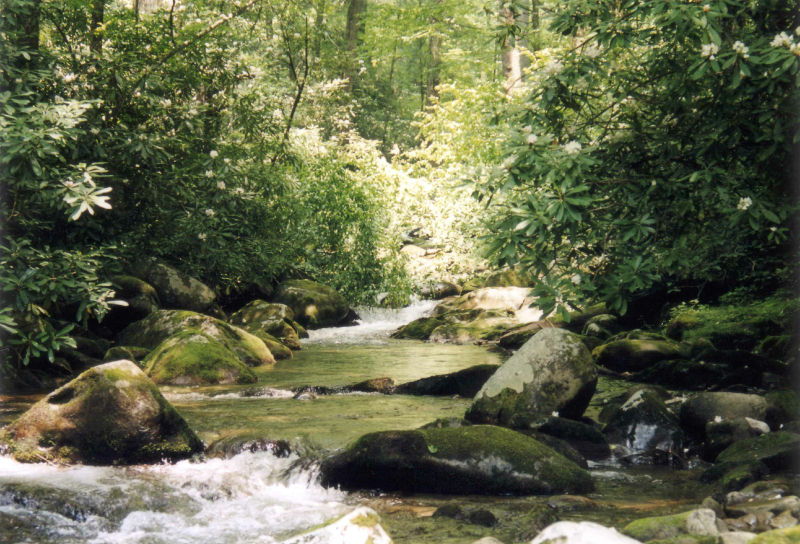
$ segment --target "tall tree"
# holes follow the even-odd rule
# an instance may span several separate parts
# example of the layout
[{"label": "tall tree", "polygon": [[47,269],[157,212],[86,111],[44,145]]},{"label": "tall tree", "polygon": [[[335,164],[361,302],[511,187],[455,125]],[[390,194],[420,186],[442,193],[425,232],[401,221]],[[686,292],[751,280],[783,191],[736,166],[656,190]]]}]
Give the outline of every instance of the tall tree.
[{"label": "tall tree", "polygon": [[347,14],[345,34],[345,47],[347,56],[346,61],[345,76],[348,78],[351,91],[356,91],[359,85],[360,69],[358,50],[365,28],[365,19],[367,4],[366,0],[349,0]]}]

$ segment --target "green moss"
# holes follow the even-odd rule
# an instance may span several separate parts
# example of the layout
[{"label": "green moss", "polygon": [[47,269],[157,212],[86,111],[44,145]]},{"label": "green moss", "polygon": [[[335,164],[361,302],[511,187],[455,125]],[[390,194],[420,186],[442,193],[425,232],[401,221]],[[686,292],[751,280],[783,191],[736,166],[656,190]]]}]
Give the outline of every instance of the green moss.
[{"label": "green moss", "polygon": [[405,339],[428,340],[433,330],[445,323],[442,319],[435,317],[424,317],[414,320],[391,334],[392,338]]},{"label": "green moss", "polygon": [[782,431],[765,434],[755,438],[738,441],[731,445],[718,455],[716,462],[721,463],[749,463],[758,461],[763,463],[772,469],[789,468],[794,460],[796,453],[800,447],[800,435]]},{"label": "green moss", "polygon": [[765,532],[758,535],[755,539],[751,540],[749,544],[791,544],[800,543],[800,526],[790,527],[791,528],[779,529]]},{"label": "green moss", "polygon": [[292,350],[278,339],[268,333],[261,331],[256,331],[251,333],[253,334],[264,342],[274,357],[274,358],[279,360],[284,359],[289,359],[293,358]]},{"label": "green moss", "polygon": [[258,380],[252,370],[239,361],[235,354],[222,343],[196,329],[187,329],[169,338],[152,351],[143,362],[147,373],[155,383],[180,385],[230,383],[253,383]]},{"label": "green moss", "polygon": [[626,535],[643,542],[658,539],[667,539],[676,537],[687,533],[685,528],[687,519],[692,511],[672,515],[642,518],[634,521],[622,528],[621,532]]},{"label": "green moss", "polygon": [[796,392],[792,390],[786,389],[769,392],[765,397],[767,401],[767,415],[768,423],[774,428],[781,424],[800,419],[800,398]]},{"label": "green moss", "polygon": [[722,540],[718,537],[705,535],[682,535],[673,538],[650,540],[645,544],[721,544]]},{"label": "green moss", "polygon": [[377,514],[371,513],[365,513],[356,517],[351,520],[351,524],[358,526],[372,528],[370,527],[374,527],[380,523],[380,519]]},{"label": "green moss", "polygon": [[151,350],[148,348],[137,346],[116,346],[107,350],[103,358],[106,361],[113,361],[125,359],[137,362],[145,358]]}]

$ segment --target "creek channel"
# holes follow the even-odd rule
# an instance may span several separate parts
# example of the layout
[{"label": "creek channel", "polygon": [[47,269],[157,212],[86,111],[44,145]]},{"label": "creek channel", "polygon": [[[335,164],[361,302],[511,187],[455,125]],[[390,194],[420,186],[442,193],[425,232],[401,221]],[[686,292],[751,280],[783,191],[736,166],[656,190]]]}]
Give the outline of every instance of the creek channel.
[{"label": "creek channel", "polygon": [[[501,364],[501,357],[482,347],[435,344],[389,338],[390,331],[432,310],[432,302],[418,302],[403,310],[359,309],[362,320],[358,326],[313,331],[293,359],[280,361],[271,369],[258,369],[258,386],[164,387],[162,391],[204,442],[259,438],[288,441],[292,454],[277,456],[271,451],[247,451],[232,456],[167,464],[123,467],[58,466],[18,463],[7,457],[0,457],[0,543],[186,544],[207,543],[221,544],[276,543],[348,512],[362,504],[380,513],[383,524],[396,543],[469,543],[489,534],[507,543],[531,540],[542,515],[563,520],[589,520],[618,527],[636,518],[690,510],[709,494],[693,471],[647,466],[623,466],[614,462],[589,464],[597,490],[586,497],[500,497],[421,495],[405,496],[370,493],[347,493],[319,486],[317,460],[327,452],[339,449],[365,433],[382,430],[417,428],[438,418],[462,417],[471,399],[356,393],[295,397],[291,389],[303,386],[342,386],[384,376],[400,383],[488,363]],[[438,507],[454,503],[465,509],[488,509],[497,519],[497,525],[488,527],[431,515]],[[595,419],[605,400],[634,385],[602,377],[587,414]],[[0,425],[6,425],[41,396],[2,397]]]}]

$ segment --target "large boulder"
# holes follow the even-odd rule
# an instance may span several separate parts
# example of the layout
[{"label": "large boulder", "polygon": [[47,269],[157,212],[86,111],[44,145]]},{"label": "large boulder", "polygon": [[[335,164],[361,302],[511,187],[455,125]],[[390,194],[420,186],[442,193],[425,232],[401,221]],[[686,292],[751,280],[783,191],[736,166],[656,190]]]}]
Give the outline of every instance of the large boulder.
[{"label": "large boulder", "polygon": [[532,540],[530,544],[641,544],[640,541],[621,534],[613,528],[609,528],[593,522],[585,521],[576,522],[572,521],[560,521],[548,526]]},{"label": "large boulder", "polygon": [[428,377],[399,385],[393,390],[396,394],[419,395],[431,395],[448,396],[455,395],[472,398],[499,367],[495,365],[485,364],[471,367],[453,373]]},{"label": "large boulder", "polygon": [[706,392],[700,393],[683,403],[680,410],[680,420],[684,429],[700,440],[705,437],[707,423],[717,420],[725,420],[743,417],[747,417],[755,420],[764,421],[767,415],[768,404],[765,398],[760,395],[730,392]]},{"label": "large boulder", "polygon": [[212,289],[198,280],[166,264],[153,261],[148,261],[135,268],[135,275],[141,278],[154,287],[158,294],[161,303],[165,308],[184,309],[199,312],[203,312],[211,308],[216,299],[216,295]]},{"label": "large boulder", "polygon": [[116,332],[133,322],[143,318],[160,308],[160,304],[157,292],[153,286],[142,280],[133,276],[121,275],[109,278],[115,290],[115,298],[124,300],[128,306],[113,306],[103,320],[103,325]]},{"label": "large boulder", "polygon": [[310,280],[288,280],[279,285],[275,298],[277,302],[284,304],[292,309],[296,320],[306,327],[311,328],[317,328],[335,326],[344,323],[351,314],[350,309],[345,300],[337,291],[330,287]]},{"label": "large boulder", "polygon": [[281,357],[273,349],[273,341],[277,340],[285,347],[291,349],[300,349],[299,329],[304,331],[301,326],[294,321],[294,311],[284,304],[272,303],[255,299],[233,314],[227,321],[231,324],[241,328],[261,338],[277,358],[288,358],[292,356],[286,357],[284,350],[277,347],[277,351],[281,353]]},{"label": "large boulder", "polygon": [[388,431],[373,433],[363,436],[340,453],[323,461],[321,466],[322,484],[327,487],[338,486],[346,490],[363,489],[377,489],[388,491],[459,494],[512,495],[571,493],[583,493],[593,489],[593,483],[588,473],[572,462],[536,440],[511,430],[492,426],[478,425],[453,428],[430,428],[407,431]]},{"label": "large boulder", "polygon": [[461,293],[461,287],[453,283],[446,281],[429,282],[421,287],[419,295],[423,298],[437,300],[453,296],[459,296]]},{"label": "large boulder", "polygon": [[443,319],[444,323],[431,330],[429,340],[436,343],[469,344],[484,342],[497,339],[510,328],[516,326],[519,322],[515,313],[509,310],[468,310],[464,311],[454,311],[438,319]]},{"label": "large boulder", "polygon": [[203,445],[172,406],[161,394],[156,386],[137,365],[130,361],[122,360],[93,367],[42,399],[6,428],[0,440],[6,444],[11,455],[20,462],[34,462],[79,463],[100,465],[144,463],[183,459],[203,450]]},{"label": "large boulder", "polygon": [[458,297],[451,297],[442,301],[434,310],[434,316],[440,316],[446,313],[458,310],[508,310],[514,312],[520,323],[534,321],[540,318],[542,313],[539,309],[529,307],[536,300],[529,296],[530,288],[520,287],[488,287],[473,291]]},{"label": "large boulder", "polygon": [[624,403],[611,414],[604,428],[604,433],[610,442],[618,445],[626,461],[635,463],[658,464],[671,464],[683,457],[684,434],[677,417],[668,410],[658,391],[648,388],[639,388]]},{"label": "large boulder", "polygon": [[143,361],[143,365],[149,377],[157,384],[184,385],[215,384],[244,384],[257,382],[257,378],[253,371],[238,359],[236,355],[221,342],[197,329],[188,328],[183,330],[168,338],[153,350]]},{"label": "large boulder", "polygon": [[654,540],[669,539],[687,535],[718,536],[720,532],[716,524],[717,517],[714,511],[708,508],[702,508],[671,515],[642,518],[631,522],[622,529],[623,533],[644,542]]},{"label": "large boulder", "polygon": [[215,318],[194,312],[181,310],[159,310],[125,328],[118,337],[118,343],[122,345],[133,345],[154,349],[166,339],[187,328],[196,329],[222,343],[235,354],[241,361],[249,366],[256,366],[275,363],[275,359],[262,340],[242,329]]},{"label": "large boulder", "polygon": [[555,411],[562,416],[577,419],[583,414],[595,390],[598,372],[589,352],[578,336],[563,329],[549,328],[539,332],[497,370],[476,395],[465,417],[473,422],[490,423],[523,428],[545,421]]}]

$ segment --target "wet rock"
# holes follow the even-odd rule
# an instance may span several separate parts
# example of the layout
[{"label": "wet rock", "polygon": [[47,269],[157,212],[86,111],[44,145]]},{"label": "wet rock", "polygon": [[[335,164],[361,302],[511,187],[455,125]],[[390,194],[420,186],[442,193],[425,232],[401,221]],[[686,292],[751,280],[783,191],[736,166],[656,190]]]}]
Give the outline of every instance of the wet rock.
[{"label": "wet rock", "polygon": [[583,521],[579,522],[561,521],[547,527],[532,540],[530,544],[554,544],[558,543],[579,544],[641,544],[640,541],[621,534],[612,528],[608,528],[593,522]]},{"label": "wet rock", "polygon": [[642,518],[631,522],[622,529],[622,533],[637,539],[643,542],[653,540],[668,539],[688,535],[713,536],[720,535],[716,523],[716,516],[712,509],[697,509],[690,511],[672,515]]},{"label": "wet rock", "polygon": [[635,372],[643,370],[660,361],[685,358],[689,355],[687,351],[681,344],[665,339],[627,339],[615,340],[600,346],[593,350],[592,354],[597,364],[604,367],[617,372]]},{"label": "wet rock", "polygon": [[198,280],[168,265],[151,261],[147,261],[136,267],[134,275],[140,277],[155,288],[163,308],[181,309],[202,312],[209,310],[213,305],[216,299],[216,295],[212,289]]},{"label": "wet rock", "polygon": [[782,431],[778,431],[750,439],[737,442],[733,444],[720,453],[716,459],[716,463],[731,463],[742,464],[757,461],[764,463],[771,470],[776,471],[797,469],[796,459],[800,446],[800,435]]},{"label": "wet rock", "polygon": [[800,498],[790,495],[790,496],[771,498],[754,498],[742,501],[730,500],[726,500],[725,509],[726,514],[730,517],[740,517],[749,514],[753,514],[757,515],[760,512],[769,512],[773,515],[779,515],[784,513],[793,514],[800,514]]},{"label": "wet rock", "polygon": [[453,283],[445,281],[439,281],[437,282],[432,282],[425,285],[420,289],[420,297],[427,299],[434,299],[436,300],[448,297],[461,295],[461,287]]},{"label": "wet rock", "polygon": [[250,332],[265,344],[276,360],[293,359],[293,351],[288,344],[295,346],[295,350],[300,348],[299,338],[296,342],[290,340],[285,343],[268,333],[261,331]]},{"label": "wet rock", "polygon": [[507,331],[499,338],[498,343],[501,347],[511,350],[517,350],[538,332],[546,328],[552,328],[558,326],[548,319],[546,320],[540,320],[515,327]]},{"label": "wet rock", "polygon": [[489,287],[479,289],[457,297],[452,297],[444,300],[434,309],[434,316],[439,317],[450,312],[462,310],[507,310],[519,315],[519,321],[535,321],[541,315],[540,311],[528,307],[535,300],[529,297],[530,289],[525,287]]},{"label": "wet rock", "polygon": [[778,429],[781,425],[800,420],[800,397],[795,391],[788,389],[781,389],[783,390],[772,391],[766,394],[765,398],[767,403],[766,414],[766,420],[769,424],[771,428]]},{"label": "wet rock", "polygon": [[336,543],[359,544],[392,544],[392,539],[381,525],[379,516],[375,511],[367,507],[360,507],[348,514],[322,527],[282,541],[282,544],[327,544]]},{"label": "wet rock", "polygon": [[767,410],[767,402],[762,396],[750,394],[726,392],[708,392],[697,394],[682,405],[680,411],[680,420],[683,427],[688,433],[700,439],[705,437],[706,425],[718,418],[726,420],[742,417],[748,417],[755,420],[765,421]]},{"label": "wet rock", "polygon": [[465,509],[456,504],[449,504],[438,508],[433,514],[433,517],[446,517],[485,527],[491,527],[497,524],[497,519],[492,512],[486,509]]},{"label": "wet rock", "polygon": [[602,433],[594,427],[585,423],[561,417],[550,417],[545,423],[536,427],[537,431],[566,441],[578,451],[586,459],[595,460],[606,459],[611,455],[610,446]]},{"label": "wet rock", "polygon": [[346,490],[361,489],[376,489],[388,491],[444,493],[451,494],[503,494],[518,495],[581,492],[594,488],[589,474],[567,459],[535,440],[510,430],[498,427],[479,425],[456,428],[429,429],[406,431],[389,431],[367,434],[349,446],[342,452],[323,461],[321,466],[322,484],[327,487],[338,486]]},{"label": "wet rock", "polygon": [[583,414],[595,389],[597,380],[597,370],[587,349],[576,335],[562,329],[551,328],[540,331],[497,370],[476,395],[465,417],[472,422],[493,423],[522,428],[538,423],[543,423],[555,410],[565,417],[576,419]]},{"label": "wet rock", "polygon": [[717,482],[718,487],[724,492],[739,490],[752,483],[757,481],[769,473],[769,469],[762,463],[758,461],[743,463],[718,463],[708,469],[702,473],[700,480],[704,482]]},{"label": "wet rock", "polygon": [[554,436],[528,429],[519,429],[518,432],[535,439],[568,459],[572,461],[580,467],[586,469],[588,465],[586,458],[580,454],[580,452],[568,442]]},{"label": "wet rock", "polygon": [[635,381],[661,385],[667,387],[698,391],[736,386],[741,384],[756,383],[761,382],[761,371],[747,367],[735,368],[722,364],[697,360],[679,359],[660,361],[647,368],[635,373],[631,378]]},{"label": "wet rock", "polygon": [[509,329],[519,323],[515,313],[509,310],[466,310],[464,311],[455,311],[442,317],[444,323],[436,327],[431,333],[429,338],[431,342],[456,344],[463,345],[477,343],[483,343],[496,340]]},{"label": "wet rock", "polygon": [[735,442],[742,440],[756,437],[769,432],[771,428],[764,422],[745,417],[726,420],[721,419],[707,423],[705,433],[706,437],[702,447],[702,458],[707,461],[713,461],[719,454],[723,450]]},{"label": "wet rock", "polygon": [[281,320],[283,319],[294,320],[295,315],[292,309],[288,306],[284,304],[267,302],[263,300],[257,299],[251,301],[230,316],[228,320],[231,324],[247,329],[250,324],[257,324],[262,321]]},{"label": "wet rock", "polygon": [[292,350],[297,350],[301,349],[300,336],[295,322],[289,320],[284,318],[274,318],[261,320],[248,323],[242,329],[262,339],[268,346],[273,340]]},{"label": "wet rock", "polygon": [[235,353],[223,343],[197,329],[187,328],[168,338],[149,353],[142,363],[148,376],[157,384],[184,385],[217,384],[242,384],[255,383],[258,379],[251,369],[239,360]]},{"label": "wet rock", "polygon": [[677,418],[670,412],[657,392],[646,388],[642,388],[637,391],[609,417],[603,431],[609,442],[620,445],[627,461],[635,463],[660,464],[681,463],[684,435]]},{"label": "wet rock", "polygon": [[350,309],[343,297],[334,288],[309,280],[289,280],[280,284],[275,297],[275,301],[284,304],[292,309],[298,322],[305,327],[312,328],[317,328],[342,325],[348,316]]},{"label": "wet rock", "polygon": [[474,397],[488,379],[489,379],[500,366],[487,364],[474,366],[463,370],[448,374],[433,376],[399,385],[394,390],[395,394],[449,396],[456,395],[469,398]]},{"label": "wet rock", "polygon": [[434,329],[445,323],[444,319],[433,317],[421,317],[401,327],[391,334],[391,338],[402,339],[428,340]]},{"label": "wet rock", "polygon": [[17,461],[95,464],[99,465],[145,463],[182,459],[202,451],[203,445],[172,406],[161,394],[153,382],[131,361],[122,360],[101,365],[88,370],[37,403],[4,430],[0,442],[7,443],[11,454]]},{"label": "wet rock", "polygon": [[210,444],[206,449],[206,456],[214,458],[223,458],[228,459],[245,452],[255,453],[256,452],[268,452],[279,458],[283,458],[287,457],[294,451],[295,447],[286,440],[279,440],[271,439],[261,436],[255,436],[248,432],[240,432],[222,436]]},{"label": "wet rock", "polygon": [[582,335],[594,337],[602,339],[606,339],[620,332],[620,325],[617,317],[610,314],[601,314],[592,317],[587,321],[581,332]]},{"label": "wet rock", "polygon": [[584,496],[568,495],[560,495],[549,498],[546,505],[551,509],[561,512],[571,512],[589,510],[597,510],[600,506],[598,503]]},{"label": "wet rock", "polygon": [[248,366],[257,366],[265,364],[274,364],[274,358],[264,342],[255,336],[239,328],[212,317],[194,312],[181,310],[160,310],[139,321],[132,324],[119,334],[119,344],[140,346],[152,349],[171,336],[187,328],[198,329],[205,334],[219,341],[236,354],[239,359]]}]

